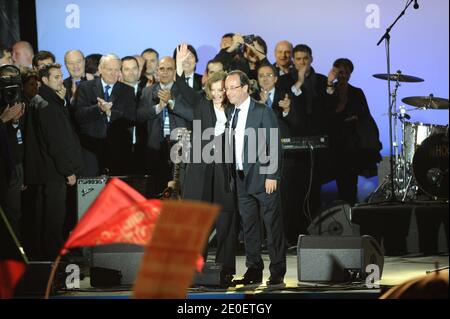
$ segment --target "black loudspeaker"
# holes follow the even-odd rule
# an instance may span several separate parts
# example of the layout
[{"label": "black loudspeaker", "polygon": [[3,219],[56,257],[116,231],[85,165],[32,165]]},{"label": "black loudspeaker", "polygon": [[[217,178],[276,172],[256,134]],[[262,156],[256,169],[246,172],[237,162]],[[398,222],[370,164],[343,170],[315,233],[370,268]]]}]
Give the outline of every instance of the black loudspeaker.
[{"label": "black loudspeaker", "polygon": [[[89,259],[90,273],[90,282],[92,287],[103,287],[124,286],[128,287],[133,285],[144,253],[144,248],[140,246],[125,244],[116,244],[112,245],[105,245],[87,248],[84,253]],[[80,219],[105,186],[108,180],[114,177],[101,176],[94,178],[80,178],[77,183],[77,202],[78,216]],[[155,197],[151,194],[152,188],[149,176],[122,176],[118,177],[147,198]]]},{"label": "black loudspeaker", "polygon": [[[51,272],[54,266],[54,262],[40,261],[33,261],[28,263],[25,273],[17,285],[15,295],[16,297],[25,296],[29,296],[44,297]],[[50,295],[54,295],[57,289],[65,287],[65,280],[66,276],[65,272],[66,263],[59,263],[57,271],[50,288]]]},{"label": "black loudspeaker", "polygon": [[351,223],[351,206],[347,203],[343,201],[336,201],[321,211],[319,215],[315,218],[308,228],[308,233],[311,235],[336,236],[355,236],[359,235],[359,227],[356,225]]},{"label": "black loudspeaker", "polygon": [[128,244],[116,244],[112,245],[107,245],[97,246],[90,249],[90,282],[92,287],[125,286],[132,286],[136,278],[144,252],[144,247]]},{"label": "black loudspeaker", "polygon": [[206,262],[201,273],[197,273],[197,271],[194,275],[193,282],[192,286],[204,286],[219,287],[220,285],[220,274],[222,269],[222,265],[220,263]]},{"label": "black loudspeaker", "polygon": [[298,240],[297,253],[298,282],[310,281],[315,282],[343,282],[364,280],[367,276],[366,269],[367,266],[373,264],[379,266],[379,274],[381,279],[384,263],[384,258],[380,246],[372,237],[368,236],[357,237],[355,236],[312,236],[300,235]]}]

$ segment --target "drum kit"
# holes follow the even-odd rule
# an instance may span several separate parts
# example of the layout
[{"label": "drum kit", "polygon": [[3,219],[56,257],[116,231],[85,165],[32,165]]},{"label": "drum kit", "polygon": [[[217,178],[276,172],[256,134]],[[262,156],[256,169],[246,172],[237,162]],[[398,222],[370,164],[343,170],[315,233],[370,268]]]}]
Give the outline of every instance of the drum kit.
[{"label": "drum kit", "polygon": [[[375,78],[392,81],[396,83],[393,95],[395,109],[392,113],[393,133],[392,139],[393,153],[393,170],[390,176],[379,185],[375,193],[384,195],[385,199],[391,197],[392,190],[396,191],[394,197],[404,202],[426,199],[448,201],[449,195],[449,181],[448,177],[449,167],[449,126],[413,122],[409,122],[410,117],[406,112],[416,110],[436,110],[449,109],[449,99],[435,97],[431,94],[427,96],[415,96],[403,98],[402,102],[415,108],[407,111],[403,105],[397,109],[395,99],[400,82],[420,82],[425,81],[420,78],[403,74],[399,71],[395,74],[373,74]],[[401,139],[399,142],[397,131],[399,122],[401,126]]]}]

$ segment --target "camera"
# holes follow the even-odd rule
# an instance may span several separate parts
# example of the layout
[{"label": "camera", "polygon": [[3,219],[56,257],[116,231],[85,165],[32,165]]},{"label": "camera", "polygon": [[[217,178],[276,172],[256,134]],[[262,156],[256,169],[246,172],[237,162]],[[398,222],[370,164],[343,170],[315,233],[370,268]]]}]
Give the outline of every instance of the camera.
[{"label": "camera", "polygon": [[0,66],[0,103],[5,106],[10,105],[11,106],[22,101],[22,83],[20,75],[20,70],[16,66],[7,64]]},{"label": "camera", "polygon": [[253,35],[245,35],[244,34],[243,39],[246,44],[253,44],[253,43],[255,39],[255,35],[251,34]]}]

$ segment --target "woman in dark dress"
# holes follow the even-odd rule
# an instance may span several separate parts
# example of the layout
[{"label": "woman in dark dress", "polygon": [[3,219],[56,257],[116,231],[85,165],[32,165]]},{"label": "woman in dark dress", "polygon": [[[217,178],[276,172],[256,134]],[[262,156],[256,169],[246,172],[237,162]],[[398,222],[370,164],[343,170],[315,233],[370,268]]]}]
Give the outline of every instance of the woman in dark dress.
[{"label": "woman in dark dress", "polygon": [[[193,107],[194,131],[192,139],[192,145],[202,145],[202,150],[210,148],[210,152],[197,152],[191,155],[191,162],[186,167],[182,190],[183,199],[197,200],[219,204],[222,209],[215,223],[217,240],[216,262],[222,264],[221,279],[221,286],[227,288],[232,285],[232,280],[235,273],[235,264],[237,229],[237,214],[235,202],[235,195],[230,184],[229,171],[224,159],[225,153],[225,148],[228,144],[225,140],[225,129],[227,121],[227,107],[224,83],[226,73],[218,72],[211,75],[206,83],[205,92],[196,92],[186,83],[183,71],[183,63],[192,54],[188,49],[186,43],[178,46],[176,55],[177,75],[176,83],[180,93],[187,103],[175,104],[173,112],[177,113],[177,107]],[[199,125],[201,129],[199,135],[195,128]],[[204,134],[206,129],[210,134]]]}]

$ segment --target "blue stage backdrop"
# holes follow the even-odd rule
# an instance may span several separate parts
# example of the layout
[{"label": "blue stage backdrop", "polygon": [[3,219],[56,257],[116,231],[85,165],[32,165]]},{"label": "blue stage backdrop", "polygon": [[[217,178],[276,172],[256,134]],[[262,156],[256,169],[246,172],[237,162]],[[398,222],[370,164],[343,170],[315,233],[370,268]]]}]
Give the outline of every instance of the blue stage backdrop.
[{"label": "blue stage backdrop", "polygon": [[[64,52],[69,49],[80,49],[86,54],[114,52],[120,56],[137,54],[149,47],[157,49],[161,55],[171,55],[176,45],[182,42],[188,42],[196,48],[199,54],[198,72],[203,73],[206,62],[218,52],[221,35],[230,32],[239,32],[243,34],[256,34],[262,36],[268,44],[269,60],[274,61],[273,50],[277,41],[285,39],[295,44],[304,43],[312,47],[314,59],[313,65],[318,72],[327,74],[334,60],[341,57],[350,58],[356,66],[350,83],[365,90],[371,111],[379,127],[385,155],[389,154],[389,139],[388,118],[385,114],[388,109],[387,82],[371,77],[376,73],[386,73],[386,62],[385,45],[375,46],[385,30],[392,23],[405,6],[407,0],[279,0],[275,1],[245,0],[194,0],[190,1],[116,0],[36,0],[39,49],[52,51],[59,62],[63,62]],[[428,95],[449,98],[449,2],[445,0],[418,1],[420,7],[416,10],[411,5],[391,32],[391,64],[393,72],[400,70],[405,74],[424,78],[423,83],[402,83],[398,92],[399,106],[403,97]],[[437,110],[415,111],[409,113],[411,121],[438,124],[448,124],[448,111]],[[360,189],[364,194],[372,190],[376,180],[360,180]]]}]

